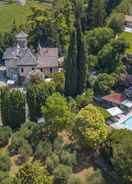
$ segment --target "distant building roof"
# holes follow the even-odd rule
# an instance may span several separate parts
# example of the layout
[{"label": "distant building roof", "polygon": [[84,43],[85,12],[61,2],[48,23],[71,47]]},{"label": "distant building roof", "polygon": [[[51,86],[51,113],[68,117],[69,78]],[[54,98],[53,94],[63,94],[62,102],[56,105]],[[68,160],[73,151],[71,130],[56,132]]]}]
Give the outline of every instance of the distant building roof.
[{"label": "distant building roof", "polygon": [[128,100],[124,100],[121,104],[129,108],[132,108],[132,101]]},{"label": "distant building roof", "polygon": [[27,66],[32,65],[30,66],[34,65],[37,66],[38,64],[35,56],[31,53],[30,49],[27,49],[24,55],[23,54],[20,60],[17,65],[20,66]]},{"label": "distant building roof", "polygon": [[123,112],[120,108],[116,107],[111,107],[113,108],[107,109],[107,111],[112,117],[113,115],[113,117],[123,113]]},{"label": "distant building roof", "polygon": [[7,48],[5,52],[4,51],[3,59],[17,59],[16,52],[17,54],[17,48],[15,47],[9,47],[11,48]]},{"label": "distant building roof", "polygon": [[118,93],[114,93],[116,92],[112,93],[109,95],[102,97],[103,100],[114,103],[115,104],[116,104],[120,105],[125,99],[125,98],[122,94]]},{"label": "distant building roof", "polygon": [[58,67],[58,48],[40,48],[40,50],[38,56],[38,67],[45,67],[43,68],[50,67]]},{"label": "distant building roof", "polygon": [[27,38],[28,36],[29,35],[22,31],[20,32],[16,35],[17,40],[18,39],[21,38],[19,39],[23,38]]},{"label": "distant building roof", "polygon": [[126,15],[125,17],[125,21],[128,22],[132,22],[132,16]]}]

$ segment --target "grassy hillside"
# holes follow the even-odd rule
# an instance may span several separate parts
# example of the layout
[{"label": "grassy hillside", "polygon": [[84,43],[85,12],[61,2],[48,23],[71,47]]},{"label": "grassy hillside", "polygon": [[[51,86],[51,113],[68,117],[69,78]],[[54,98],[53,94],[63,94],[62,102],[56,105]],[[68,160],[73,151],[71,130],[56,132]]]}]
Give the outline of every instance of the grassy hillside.
[{"label": "grassy hillside", "polygon": [[15,20],[15,21],[18,26],[26,22],[27,18],[31,13],[31,9],[30,9],[32,5],[47,6],[49,5],[47,3],[43,3],[43,4],[36,1],[27,1],[29,2],[25,5],[27,6],[21,6],[15,3],[7,3],[9,4],[0,5],[0,32],[6,32],[10,31],[10,30],[12,26],[13,21]]},{"label": "grassy hillside", "polygon": [[129,48],[127,49],[127,53],[131,53],[132,55],[132,33],[127,32],[123,32],[121,35],[121,37],[125,39],[128,43],[129,44]]}]

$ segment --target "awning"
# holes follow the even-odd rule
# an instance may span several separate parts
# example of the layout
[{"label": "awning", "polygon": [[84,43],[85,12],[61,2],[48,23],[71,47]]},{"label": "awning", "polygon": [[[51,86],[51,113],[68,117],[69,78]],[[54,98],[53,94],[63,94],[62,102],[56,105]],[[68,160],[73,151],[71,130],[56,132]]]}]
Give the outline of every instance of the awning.
[{"label": "awning", "polygon": [[107,109],[107,111],[112,117],[113,115],[113,117],[123,113],[123,112],[120,108],[116,107],[111,107],[113,108]]},{"label": "awning", "polygon": [[132,101],[128,100],[124,100],[121,104],[129,108],[132,108]]}]

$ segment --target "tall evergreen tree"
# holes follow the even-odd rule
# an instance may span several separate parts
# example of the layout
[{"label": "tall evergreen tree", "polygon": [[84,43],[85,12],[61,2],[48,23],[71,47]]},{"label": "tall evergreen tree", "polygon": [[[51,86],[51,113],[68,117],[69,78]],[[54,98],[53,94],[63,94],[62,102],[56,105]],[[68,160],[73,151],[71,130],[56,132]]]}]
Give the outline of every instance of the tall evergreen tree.
[{"label": "tall evergreen tree", "polygon": [[15,90],[10,91],[9,89],[5,88],[6,89],[2,89],[1,94],[1,113],[3,125],[8,126],[15,129],[20,127],[22,123],[24,123],[26,118],[25,115],[25,97],[23,93],[19,91]]},{"label": "tall evergreen tree", "polygon": [[77,55],[77,94],[81,94],[84,90],[86,86],[86,52],[85,48],[86,50],[85,43],[83,37],[81,26],[81,23],[80,18],[78,18],[76,27],[77,29],[77,52],[78,50]]},{"label": "tall evergreen tree", "polygon": [[65,94],[68,96],[73,96],[73,98],[76,94],[77,86],[77,34],[75,30],[74,30],[71,35],[70,44],[68,51],[68,55],[65,61]]},{"label": "tall evergreen tree", "polygon": [[104,23],[106,15],[106,1],[104,0],[88,0],[88,14],[87,18],[88,28],[102,26],[104,25]]}]

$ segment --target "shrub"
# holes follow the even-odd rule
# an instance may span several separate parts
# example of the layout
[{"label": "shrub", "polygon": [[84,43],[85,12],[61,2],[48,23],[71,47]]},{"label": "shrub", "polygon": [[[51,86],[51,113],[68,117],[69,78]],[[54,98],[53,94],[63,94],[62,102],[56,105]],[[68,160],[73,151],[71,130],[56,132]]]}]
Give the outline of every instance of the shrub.
[{"label": "shrub", "polygon": [[26,144],[28,144],[28,141],[24,139],[20,132],[18,132],[14,134],[11,140],[11,142],[9,148],[8,147],[10,155],[14,155],[20,153],[20,147],[21,147]]},{"label": "shrub", "polygon": [[12,132],[10,128],[8,127],[0,127],[0,147],[3,147],[7,145],[9,141],[9,139],[11,136]]},{"label": "shrub", "polygon": [[43,142],[41,141],[36,148],[35,154],[35,158],[39,160],[45,160],[47,156],[49,156],[50,155],[52,151],[52,147],[50,143],[46,142]]},{"label": "shrub", "polygon": [[78,176],[74,174],[73,174],[69,177],[68,182],[68,184],[82,184],[81,178]]},{"label": "shrub", "polygon": [[27,122],[25,122],[22,126],[20,130],[21,136],[22,136],[29,141],[30,141],[31,136],[33,131],[38,125],[36,123],[29,121]]},{"label": "shrub", "polygon": [[61,137],[57,137],[54,141],[53,146],[54,151],[59,154],[63,149],[64,147],[64,143]]},{"label": "shrub", "polygon": [[52,173],[52,172],[55,168],[55,166],[56,168],[59,163],[59,158],[57,154],[53,153],[51,156],[47,157],[46,161],[46,165],[49,172]]},{"label": "shrub", "polygon": [[16,162],[19,166],[20,165],[26,162],[27,160],[28,162],[29,157],[32,156],[32,149],[30,145],[31,144],[26,143],[28,144],[25,144],[21,146],[20,147],[18,151],[19,155],[20,154]]},{"label": "shrub", "polygon": [[71,165],[75,165],[77,160],[76,159],[76,153],[70,153],[67,151],[63,151],[60,156],[61,158],[61,162],[66,165],[73,166]]},{"label": "shrub", "polygon": [[11,164],[10,158],[8,154],[6,153],[2,154],[0,156],[0,171],[4,171],[5,172],[10,170]]},{"label": "shrub", "polygon": [[69,177],[72,173],[72,168],[71,167],[60,164],[55,168],[55,170],[53,172],[54,178],[54,182],[58,184],[66,184]]}]

